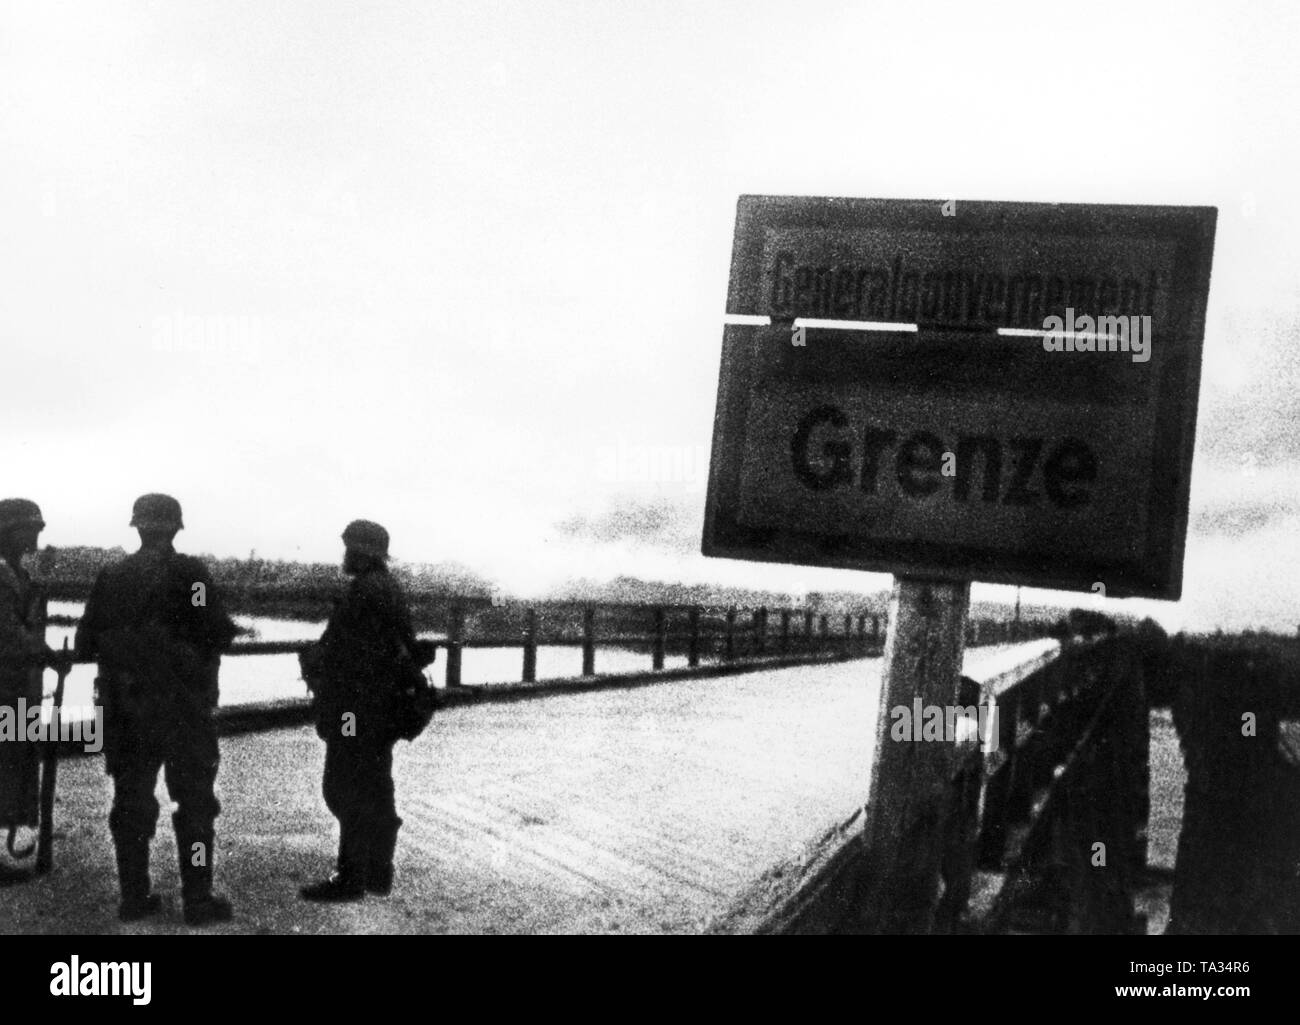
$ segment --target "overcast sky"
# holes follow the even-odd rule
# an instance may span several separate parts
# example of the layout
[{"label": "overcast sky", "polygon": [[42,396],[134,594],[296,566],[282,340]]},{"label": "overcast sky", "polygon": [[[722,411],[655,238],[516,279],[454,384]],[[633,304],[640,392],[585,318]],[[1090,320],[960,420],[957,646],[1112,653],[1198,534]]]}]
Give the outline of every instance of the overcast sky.
[{"label": "overcast sky", "polygon": [[368,516],[390,527],[395,556],[414,561],[459,560],[524,595],[571,576],[633,575],[789,589],[885,586],[886,576],[706,559],[698,553],[736,199],[742,193],[1211,205],[1219,207],[1183,602],[1122,604],[1179,628],[1264,626],[1290,630],[1300,623],[1300,276],[1300,214],[1296,207],[1299,13],[1293,4],[1099,4],[1060,7],[976,4],[463,2],[429,4],[259,3],[6,3],[0,29],[1,341],[6,373],[0,492],[38,499],[49,524],[43,543],[130,545],[129,504],[143,490],[169,490],[186,506],[186,550],[335,560],[346,521]]}]

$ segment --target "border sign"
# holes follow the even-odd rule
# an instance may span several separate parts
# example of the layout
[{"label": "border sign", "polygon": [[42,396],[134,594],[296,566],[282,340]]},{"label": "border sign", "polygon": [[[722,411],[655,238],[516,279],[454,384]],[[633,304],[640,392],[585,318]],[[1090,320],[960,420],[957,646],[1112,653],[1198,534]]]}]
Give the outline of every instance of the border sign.
[{"label": "border sign", "polygon": [[[727,313],[771,317],[771,326],[726,326],[702,548],[710,556],[1000,582],[1128,596],[1179,599],[1204,326],[1216,216],[1215,208],[921,201],[742,196],[738,208]],[[874,330],[794,327],[795,318],[869,322]],[[1102,320],[1134,329],[1131,349],[1098,336]],[[1043,333],[1053,316],[1078,333],[1058,335],[1052,352]]]}]

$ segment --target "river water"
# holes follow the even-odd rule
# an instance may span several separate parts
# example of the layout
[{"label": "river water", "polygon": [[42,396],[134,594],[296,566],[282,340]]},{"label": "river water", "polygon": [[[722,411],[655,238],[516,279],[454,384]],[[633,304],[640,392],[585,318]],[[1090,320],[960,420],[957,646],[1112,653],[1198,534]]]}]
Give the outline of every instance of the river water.
[{"label": "river water", "polygon": [[[297,655],[224,656],[220,677],[220,702],[222,706],[244,705],[279,699],[305,698],[308,692],[299,672]],[[466,648],[462,650],[462,683],[487,685],[519,682],[522,675],[522,648]],[[250,632],[237,638],[236,643],[261,642],[318,640],[326,623],[253,616],[234,616],[237,623]],[[538,680],[578,676],[582,672],[580,647],[538,645],[536,670]],[[67,677],[63,705],[69,718],[79,718],[78,709],[90,709],[93,704],[93,683],[98,668],[93,665],[75,665]],[[616,647],[597,646],[595,666],[598,673],[619,673],[650,669],[650,654]],[[57,650],[66,638],[71,645],[75,627],[52,625],[47,629],[47,642]],[[51,601],[49,613],[79,618],[83,610],[83,603]],[[445,686],[446,652],[439,648],[437,659],[429,672],[437,687]],[[686,655],[666,655],[666,668],[686,666]],[[46,672],[46,692],[52,692],[57,678],[52,670]],[[440,640],[446,635],[429,632],[420,636]],[[714,661],[703,656],[701,662]]]}]

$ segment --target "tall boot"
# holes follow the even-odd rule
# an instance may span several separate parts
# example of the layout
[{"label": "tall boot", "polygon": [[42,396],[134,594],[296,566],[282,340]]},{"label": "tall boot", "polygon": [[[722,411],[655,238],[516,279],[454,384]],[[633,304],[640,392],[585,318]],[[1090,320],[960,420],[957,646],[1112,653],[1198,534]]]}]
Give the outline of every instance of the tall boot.
[{"label": "tall boot", "polygon": [[393,861],[397,837],[402,821],[399,817],[389,826],[381,827],[372,832],[370,838],[366,871],[365,887],[368,892],[386,896],[391,892],[393,877]]},{"label": "tall boot", "polygon": [[339,845],[336,871],[326,880],[301,888],[300,895],[305,900],[321,902],[339,902],[359,899],[365,895],[369,846],[369,840],[365,832],[354,825],[341,820]]},{"label": "tall boot", "polygon": [[152,893],[148,866],[150,843],[147,839],[115,840],[115,849],[121,897],[118,915],[120,921],[133,922],[150,916],[161,910],[161,897]]},{"label": "tall boot", "polygon": [[215,849],[213,830],[194,830],[187,827],[177,816],[173,816],[176,833],[185,922],[189,925],[200,926],[232,920],[233,912],[230,902],[222,896],[214,894],[212,887]]}]

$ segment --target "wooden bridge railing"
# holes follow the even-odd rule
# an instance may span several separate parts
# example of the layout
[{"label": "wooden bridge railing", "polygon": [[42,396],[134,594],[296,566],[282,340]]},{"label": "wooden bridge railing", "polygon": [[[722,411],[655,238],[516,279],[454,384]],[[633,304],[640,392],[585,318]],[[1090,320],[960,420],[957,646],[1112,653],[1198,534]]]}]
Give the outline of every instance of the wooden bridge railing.
[{"label": "wooden bridge railing", "polygon": [[[944,881],[959,897],[947,903],[937,925],[941,930],[955,925],[960,897],[971,890],[967,874],[976,866],[1000,874],[1005,881],[980,924],[984,932],[1139,933],[1145,928],[1135,912],[1134,898],[1145,866],[1148,801],[1148,718],[1138,644],[1133,637],[1115,637],[1084,644],[1071,644],[1049,665],[997,696],[998,746],[983,757],[983,812],[977,830],[949,829],[949,843],[970,843],[972,831],[977,833],[973,849],[946,852],[950,878]],[[979,813],[957,803],[951,814],[970,817]]]},{"label": "wooden bridge railing", "polygon": [[[582,652],[582,676],[597,676],[597,647],[630,647],[648,652],[651,670],[663,670],[669,652],[685,655],[687,667],[699,667],[702,658],[713,656],[725,662],[739,659],[797,657],[823,653],[844,659],[878,653],[884,646],[887,624],[884,615],[864,613],[816,613],[811,610],[712,608],[701,606],[643,606],[632,611],[645,622],[645,630],[610,629],[604,632],[598,630],[599,613],[619,612],[626,619],[629,607],[589,606],[581,607],[581,634],[545,633],[544,610],[529,606],[522,608],[522,625],[518,633],[473,634],[466,606],[451,606],[446,635],[433,641],[443,652],[447,687],[462,686],[463,651],[468,648],[520,648],[522,663],[520,681],[536,683],[538,647],[579,647]],[[1046,635],[1048,623],[1019,624],[988,620],[972,622],[967,633],[969,643],[1009,643]],[[228,654],[244,655],[296,653],[312,642],[246,642],[235,645]]]},{"label": "wooden bridge railing", "polygon": [[[582,677],[597,676],[597,649],[602,646],[646,650],[652,671],[664,669],[669,652],[685,656],[687,667],[694,668],[710,656],[724,662],[760,658],[779,662],[782,658],[801,659],[816,655],[851,659],[881,652],[888,627],[885,615],[865,612],[826,613],[813,610],[659,605],[577,605],[581,634],[566,633],[561,625],[553,635],[546,633],[547,615],[568,623],[579,622],[571,605],[521,606],[512,611],[520,626],[516,632],[475,633],[471,606],[453,603],[448,612],[445,636],[430,638],[444,653],[443,663],[447,687],[463,685],[463,651],[468,648],[520,648],[522,683],[536,683],[538,647],[580,647]],[[1046,635],[1051,624],[972,619],[967,628],[967,644],[1010,643]],[[231,656],[297,654],[314,641],[239,641],[226,653]],[[48,617],[51,624],[76,625],[76,617],[57,615]],[[599,630],[601,616],[613,616],[620,624]],[[628,619],[642,621],[644,630],[626,629]]]},{"label": "wooden bridge railing", "polygon": [[[926,790],[909,825],[900,866],[868,848],[865,808],[860,808],[793,857],[772,867],[708,926],[712,933],[816,933],[1022,932],[1125,933],[1142,931],[1133,896],[1145,863],[1148,806],[1147,719],[1140,637],[1123,634],[1095,640],[1072,639],[983,684],[963,680],[958,700],[963,707],[994,700],[997,743],[955,742],[950,786]],[[901,884],[879,902],[878,872],[885,870]]]},{"label": "wooden bridge railing", "polygon": [[[778,609],[775,618],[768,608],[711,610],[702,606],[646,606],[637,611],[647,628],[640,631],[617,627],[598,630],[599,613],[615,611],[627,619],[627,608],[590,606],[581,609],[581,635],[560,631],[548,636],[541,611],[534,607],[523,607],[521,629],[516,633],[474,633],[465,606],[451,607],[445,636],[431,639],[445,653],[445,681],[450,688],[462,685],[464,649],[520,648],[522,683],[537,681],[537,651],[539,647],[576,647],[582,649],[582,676],[596,676],[598,647],[628,647],[647,651],[651,670],[663,670],[670,652],[685,656],[687,666],[694,668],[710,656],[726,661],[754,658],[804,657],[818,653],[847,658],[869,654],[882,648],[886,626],[883,616],[847,613],[836,616]],[[251,641],[236,644],[226,654],[238,656],[297,653],[309,645],[310,641],[268,642]]]}]

